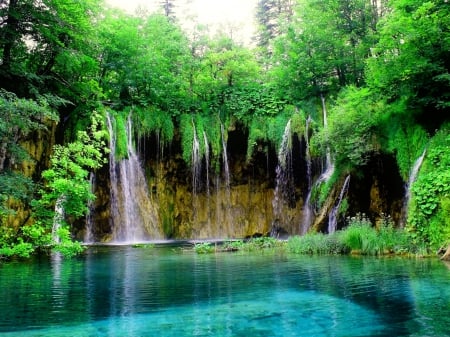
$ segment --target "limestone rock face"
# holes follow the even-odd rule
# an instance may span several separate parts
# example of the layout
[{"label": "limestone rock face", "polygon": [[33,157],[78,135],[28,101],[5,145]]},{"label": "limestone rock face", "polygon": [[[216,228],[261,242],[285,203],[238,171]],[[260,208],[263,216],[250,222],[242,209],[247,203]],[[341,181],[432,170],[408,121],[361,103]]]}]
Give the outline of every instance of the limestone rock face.
[{"label": "limestone rock face", "polygon": [[[160,232],[168,239],[212,239],[241,238],[257,235],[268,235],[275,226],[279,235],[293,235],[302,233],[304,202],[308,193],[305,163],[302,157],[301,141],[295,153],[292,177],[293,186],[289,192],[289,200],[283,200],[286,196],[282,193],[275,212],[274,198],[276,193],[276,176],[277,154],[273,150],[249,163],[245,156],[246,144],[232,138],[236,133],[230,133],[228,139],[230,164],[230,181],[227,185],[222,168],[217,172],[211,169],[206,172],[204,162],[201,174],[198,178],[195,192],[192,183],[194,174],[181,158],[181,150],[177,140],[163,151],[147,141],[139,153],[146,176],[150,200],[155,204]],[[395,163],[390,158],[374,158],[359,175],[352,176],[347,193],[347,216],[363,212],[375,221],[385,214],[395,217],[400,213],[402,193],[402,183],[397,176]],[[110,217],[110,186],[108,169],[104,168],[97,173],[95,192],[96,196],[93,221],[95,241],[107,241],[111,239],[112,231]],[[330,212],[340,194],[345,176],[338,179],[336,184],[330,189],[321,208],[313,207],[314,217],[310,230],[326,232]],[[345,227],[345,217],[339,214],[338,229]],[[85,224],[79,223],[77,237],[82,238]],[[317,168],[314,179],[321,173]]]},{"label": "limestone rock face", "polygon": [[[46,126],[48,128],[38,130],[31,133],[19,144],[29,157],[22,161],[20,164],[16,163],[12,165],[12,169],[23,174],[25,176],[37,180],[40,178],[42,171],[48,168],[51,155],[55,141],[56,123],[49,121]],[[32,221],[31,216],[30,205],[23,204],[22,202],[10,198],[8,201],[8,208],[14,211],[13,213],[7,216],[5,223],[6,226],[17,229],[21,226],[27,225]]]}]

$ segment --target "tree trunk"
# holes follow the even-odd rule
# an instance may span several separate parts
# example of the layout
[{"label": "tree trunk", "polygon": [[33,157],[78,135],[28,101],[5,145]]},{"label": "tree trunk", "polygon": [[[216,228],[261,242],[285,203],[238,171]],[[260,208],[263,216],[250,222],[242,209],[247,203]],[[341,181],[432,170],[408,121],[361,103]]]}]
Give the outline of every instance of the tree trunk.
[{"label": "tree trunk", "polygon": [[450,244],[449,244],[446,250],[441,258],[443,260],[445,260],[450,261]]}]

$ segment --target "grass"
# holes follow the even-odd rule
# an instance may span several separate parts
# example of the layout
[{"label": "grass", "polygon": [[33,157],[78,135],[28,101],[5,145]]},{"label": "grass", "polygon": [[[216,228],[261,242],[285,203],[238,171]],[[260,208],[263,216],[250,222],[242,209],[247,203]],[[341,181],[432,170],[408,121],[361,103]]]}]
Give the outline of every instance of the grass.
[{"label": "grass", "polygon": [[412,244],[407,232],[404,230],[394,228],[392,221],[388,218],[383,219],[377,228],[373,226],[370,220],[363,215],[357,215],[354,217],[347,219],[349,224],[345,229],[336,232],[332,234],[310,233],[303,236],[291,236],[287,241],[283,241],[270,237],[264,237],[254,238],[247,240],[233,240],[227,241],[222,244],[212,244],[207,242],[199,243],[194,245],[194,251],[199,254],[219,252],[243,251],[250,252],[268,250],[281,251],[295,254],[314,255],[335,255],[354,254],[376,256],[393,254],[398,255],[403,255],[407,254],[416,255],[423,255],[423,249]]}]

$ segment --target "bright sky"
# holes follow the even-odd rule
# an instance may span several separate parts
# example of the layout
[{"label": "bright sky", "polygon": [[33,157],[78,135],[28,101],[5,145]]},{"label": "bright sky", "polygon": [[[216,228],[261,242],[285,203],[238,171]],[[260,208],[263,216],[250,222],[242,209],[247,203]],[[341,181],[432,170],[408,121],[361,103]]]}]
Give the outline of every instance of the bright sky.
[{"label": "bright sky", "polygon": [[[226,27],[233,26],[233,37],[240,41],[248,42],[253,34],[255,29],[254,18],[254,13],[256,6],[258,0],[175,0],[174,4],[178,7],[176,15],[185,27],[187,25],[183,22],[188,21],[187,17],[192,17],[195,22],[208,25],[213,31],[221,26]],[[121,8],[133,14],[136,8],[141,7],[148,9],[152,12],[160,8],[160,0],[105,0],[112,6]]]}]

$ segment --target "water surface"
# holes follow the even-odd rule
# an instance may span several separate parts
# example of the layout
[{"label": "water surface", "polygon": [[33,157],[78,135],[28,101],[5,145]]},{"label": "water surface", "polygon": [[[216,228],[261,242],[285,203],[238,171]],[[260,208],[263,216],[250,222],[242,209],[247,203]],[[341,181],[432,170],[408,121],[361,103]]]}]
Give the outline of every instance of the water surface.
[{"label": "water surface", "polygon": [[70,260],[62,259],[56,255],[25,262],[0,263],[0,336],[269,336],[440,336],[450,336],[450,268],[442,262],[432,259],[371,258],[353,257],[315,257],[270,253],[226,253],[199,255],[172,247],[139,248],[123,247],[91,247],[83,256]]}]

